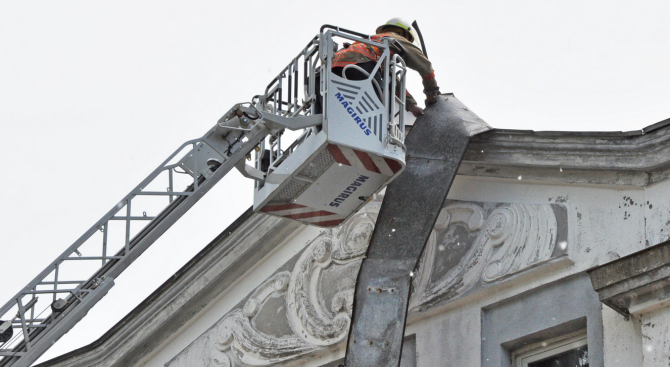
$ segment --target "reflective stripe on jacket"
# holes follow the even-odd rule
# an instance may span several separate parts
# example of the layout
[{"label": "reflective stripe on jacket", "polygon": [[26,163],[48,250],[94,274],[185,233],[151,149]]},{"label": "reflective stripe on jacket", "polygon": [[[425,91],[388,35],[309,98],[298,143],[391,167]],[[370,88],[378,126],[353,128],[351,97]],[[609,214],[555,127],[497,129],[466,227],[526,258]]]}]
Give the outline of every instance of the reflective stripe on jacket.
[{"label": "reflective stripe on jacket", "polygon": [[[431,63],[419,48],[408,40],[397,33],[391,32],[373,35],[371,39],[377,42],[381,43],[383,37],[389,37],[399,41],[406,52],[401,56],[405,62],[407,67],[417,71],[421,75],[424,88],[424,92],[427,96],[435,93],[439,90]],[[359,42],[355,42],[347,48],[339,50],[333,58],[332,67],[342,67],[352,64],[358,64],[371,61],[378,61],[381,56],[381,50],[377,47],[364,44]],[[417,103],[415,100],[408,92],[407,97],[407,107]]]},{"label": "reflective stripe on jacket", "polygon": [[[348,65],[372,61],[378,61],[382,53],[378,47],[360,42],[355,42],[348,47],[338,51],[333,58],[332,67],[343,67]],[[371,36],[371,40],[376,42],[381,43],[384,36],[391,37],[390,32]]]}]

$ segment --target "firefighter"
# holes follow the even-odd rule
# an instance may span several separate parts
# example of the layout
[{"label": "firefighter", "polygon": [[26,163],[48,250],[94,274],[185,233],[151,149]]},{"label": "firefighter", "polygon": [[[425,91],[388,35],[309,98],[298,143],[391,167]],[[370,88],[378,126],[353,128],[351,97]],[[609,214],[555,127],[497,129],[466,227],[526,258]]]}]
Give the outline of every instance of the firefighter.
[{"label": "firefighter", "polygon": [[[415,31],[408,22],[400,18],[393,18],[376,29],[376,35],[371,38],[379,42],[385,36],[398,40],[404,50],[401,56],[408,67],[419,72],[423,80],[424,92],[426,96],[426,105],[436,103],[439,90],[431,63],[416,44],[418,38]],[[343,68],[348,65],[354,64],[370,73],[381,55],[380,50],[375,47],[356,42],[348,47],[340,50],[335,54],[332,64],[333,73],[341,77]],[[419,107],[416,100],[407,91],[406,98],[406,109],[416,117],[424,114],[423,108]],[[366,75],[355,69],[349,67],[346,71],[346,78],[352,80],[361,80],[368,79]],[[374,77],[381,86],[382,78],[380,71]]]}]

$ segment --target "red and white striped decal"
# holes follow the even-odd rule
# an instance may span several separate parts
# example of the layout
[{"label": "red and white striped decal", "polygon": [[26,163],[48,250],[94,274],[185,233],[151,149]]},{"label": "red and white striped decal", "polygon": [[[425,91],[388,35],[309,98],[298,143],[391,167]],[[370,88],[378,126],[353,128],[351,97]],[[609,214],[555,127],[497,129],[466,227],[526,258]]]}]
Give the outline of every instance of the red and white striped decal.
[{"label": "red and white striped decal", "polygon": [[367,171],[372,172],[386,176],[392,176],[398,172],[403,167],[400,163],[396,161],[373,154],[342,146],[332,144],[328,145],[329,152],[335,161],[340,164],[354,167],[359,171]]},{"label": "red and white striped decal", "polygon": [[[391,177],[402,169],[402,165],[397,161],[347,147],[331,144],[326,147],[334,160],[339,164],[354,167],[360,173],[367,171]],[[319,210],[308,206],[294,203],[287,204],[269,204],[263,207],[260,211],[278,216],[296,220],[315,225],[327,227],[339,225],[343,222],[345,216],[335,213],[323,210]]]},{"label": "red and white striped decal", "polygon": [[344,220],[344,216],[334,213],[322,210],[318,210],[310,207],[298,204],[280,204],[276,205],[267,205],[260,210],[263,212],[279,216],[321,226],[334,226],[339,224]]}]

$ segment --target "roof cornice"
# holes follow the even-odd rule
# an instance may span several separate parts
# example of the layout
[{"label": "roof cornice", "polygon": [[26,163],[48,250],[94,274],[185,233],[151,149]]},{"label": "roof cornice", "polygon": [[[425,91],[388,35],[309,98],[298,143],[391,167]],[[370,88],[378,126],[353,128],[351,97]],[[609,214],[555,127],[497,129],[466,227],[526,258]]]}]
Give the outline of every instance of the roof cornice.
[{"label": "roof cornice", "polygon": [[464,158],[458,173],[465,176],[477,176],[507,178],[517,178],[521,176],[525,179],[577,183],[646,186],[668,178],[670,169],[670,118],[639,131],[625,132],[542,132],[496,129],[473,137]]}]

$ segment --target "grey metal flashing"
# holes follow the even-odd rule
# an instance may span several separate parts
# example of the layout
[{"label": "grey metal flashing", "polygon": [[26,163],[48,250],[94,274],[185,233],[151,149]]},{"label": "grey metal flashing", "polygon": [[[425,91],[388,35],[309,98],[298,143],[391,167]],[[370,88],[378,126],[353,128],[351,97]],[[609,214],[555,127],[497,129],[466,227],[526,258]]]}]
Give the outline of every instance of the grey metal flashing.
[{"label": "grey metal flashing", "polygon": [[[401,356],[400,360],[400,364],[398,367],[417,367],[416,334],[412,334],[407,336],[403,339]],[[319,367],[339,367],[344,365],[344,358],[328,363]]]},{"label": "grey metal flashing", "polygon": [[626,317],[631,313],[633,308],[646,304],[659,302],[670,299],[670,240],[656,245],[611,262],[588,270],[594,290],[599,294],[599,300]]},{"label": "grey metal flashing", "polygon": [[661,129],[666,127],[666,126],[670,125],[670,118],[664,120],[654,124],[648,126],[642,129],[642,133],[646,134],[655,130]]},{"label": "grey metal flashing", "polygon": [[471,136],[489,129],[488,125],[453,96],[438,98],[435,104],[426,108],[426,114],[418,118],[414,128],[405,141],[407,148],[407,165],[404,172],[388,186],[367,251],[359,272],[355,290],[352,319],[347,346],[345,365],[353,367],[399,367],[413,271],[417,265],[448,193]]},{"label": "grey metal flashing", "polygon": [[[192,259],[164,283],[137,307],[95,342],[81,348],[44,362],[34,367],[69,367],[108,366],[125,367],[132,366],[154,350],[213,300],[248,269],[273,249],[275,245],[289,236],[304,225],[297,222],[261,214],[255,214],[250,208],[212,241]],[[190,297],[177,297],[184,293],[188,293]]]}]

